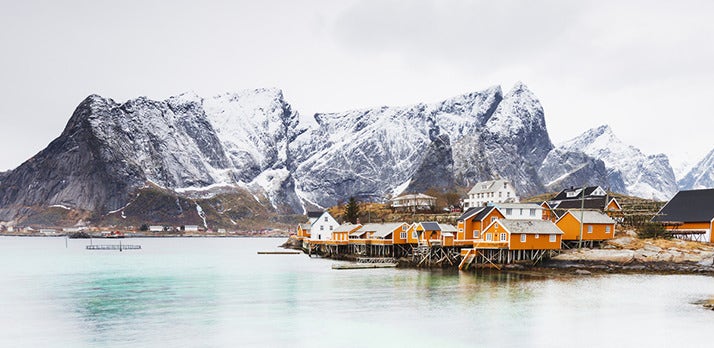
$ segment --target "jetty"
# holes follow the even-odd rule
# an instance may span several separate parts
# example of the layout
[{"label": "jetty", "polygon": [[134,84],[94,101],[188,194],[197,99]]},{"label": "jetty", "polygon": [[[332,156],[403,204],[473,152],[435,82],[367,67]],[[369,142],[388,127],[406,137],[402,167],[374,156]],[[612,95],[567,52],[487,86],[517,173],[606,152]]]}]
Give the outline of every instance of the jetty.
[{"label": "jetty", "polygon": [[88,245],[86,246],[86,250],[117,250],[121,251],[126,250],[139,250],[141,249],[141,245],[137,245],[107,244],[102,245],[98,244],[91,244],[93,245]]},{"label": "jetty", "polygon": [[298,251],[258,251],[257,254],[262,255],[293,255],[302,254],[302,252]]},{"label": "jetty", "polygon": [[397,267],[397,263],[348,263],[346,264],[333,264],[332,269],[338,270],[361,269],[387,268],[393,268]]}]

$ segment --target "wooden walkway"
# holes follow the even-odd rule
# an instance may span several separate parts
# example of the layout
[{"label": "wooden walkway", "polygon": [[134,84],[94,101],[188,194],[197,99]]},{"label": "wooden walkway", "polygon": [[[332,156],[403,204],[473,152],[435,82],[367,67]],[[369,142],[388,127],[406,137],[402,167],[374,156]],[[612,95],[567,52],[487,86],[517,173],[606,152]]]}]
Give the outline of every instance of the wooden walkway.
[{"label": "wooden walkway", "polygon": [[141,245],[125,245],[119,244],[115,245],[111,244],[113,245],[87,245],[86,248],[88,250],[117,250],[121,251],[126,250],[137,250],[141,249]]}]

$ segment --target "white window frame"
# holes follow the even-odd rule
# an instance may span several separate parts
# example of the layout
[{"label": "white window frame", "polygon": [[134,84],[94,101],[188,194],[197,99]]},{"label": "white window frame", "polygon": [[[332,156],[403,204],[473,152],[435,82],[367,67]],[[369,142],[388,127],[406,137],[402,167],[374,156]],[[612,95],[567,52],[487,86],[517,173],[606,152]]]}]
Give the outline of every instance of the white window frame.
[{"label": "white window frame", "polygon": [[592,225],[588,225],[587,228],[587,233],[591,233],[589,234],[593,233],[593,227]]},{"label": "white window frame", "polygon": [[530,209],[530,215],[531,217],[535,217],[536,215],[536,209]]},{"label": "white window frame", "polygon": [[535,234],[535,239],[539,239],[539,234]]},{"label": "white window frame", "polygon": [[492,216],[491,219],[491,223],[492,223],[498,220],[498,217],[496,216]]},{"label": "white window frame", "polygon": [[400,235],[400,239],[407,239],[407,232],[401,232]]},{"label": "white window frame", "polygon": [[550,234],[549,237],[549,242],[551,242],[552,243],[557,241],[557,236],[554,234]]},{"label": "white window frame", "polygon": [[486,233],[485,240],[488,241],[492,241],[493,239],[493,237],[492,233]]},{"label": "white window frame", "polygon": [[606,226],[605,230],[606,231],[604,232],[609,234],[611,231],[611,226],[607,225],[609,226]]},{"label": "white window frame", "polygon": [[520,237],[520,241],[521,243],[525,243],[526,241],[526,239],[527,235],[525,234],[521,234]]},{"label": "white window frame", "polygon": [[418,239],[418,233],[415,231],[413,231],[412,236],[413,239]]},{"label": "white window frame", "polygon": [[479,239],[480,237],[480,230],[473,230],[473,238],[475,239]]},{"label": "white window frame", "polygon": [[502,241],[507,241],[507,233],[503,232],[504,233],[500,233],[499,240],[499,241],[504,242]]}]

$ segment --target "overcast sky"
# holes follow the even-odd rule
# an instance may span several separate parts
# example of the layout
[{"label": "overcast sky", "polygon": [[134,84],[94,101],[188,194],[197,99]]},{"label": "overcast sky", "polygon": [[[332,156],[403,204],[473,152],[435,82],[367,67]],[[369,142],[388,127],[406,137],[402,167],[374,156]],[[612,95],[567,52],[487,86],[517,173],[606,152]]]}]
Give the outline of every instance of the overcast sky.
[{"label": "overcast sky", "polygon": [[602,124],[610,124],[618,137],[648,154],[667,153],[674,163],[698,161],[714,147],[714,2],[710,1],[448,1],[167,1],[1,1],[0,24],[0,154],[0,170],[15,168],[59,135],[77,104],[92,92],[121,102],[141,95],[160,100],[189,90],[204,96],[250,88],[275,87],[283,89],[287,101],[303,115],[383,105],[402,105],[434,101],[500,84],[507,92],[516,81],[523,81],[541,100],[553,143],[561,142]]}]

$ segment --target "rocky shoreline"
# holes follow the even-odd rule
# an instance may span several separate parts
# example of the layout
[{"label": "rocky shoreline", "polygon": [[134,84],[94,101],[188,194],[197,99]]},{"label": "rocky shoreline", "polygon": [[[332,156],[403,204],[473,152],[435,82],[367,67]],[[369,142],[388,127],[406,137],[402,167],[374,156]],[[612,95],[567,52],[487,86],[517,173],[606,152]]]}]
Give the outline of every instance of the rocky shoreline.
[{"label": "rocky shoreline", "polygon": [[714,246],[710,243],[704,243],[676,240],[654,239],[641,239],[629,234],[604,243],[601,249],[579,249],[565,250],[553,258],[542,263],[539,267],[565,270],[586,270],[590,272],[628,272],[651,273],[680,274],[703,274],[714,275]]}]

